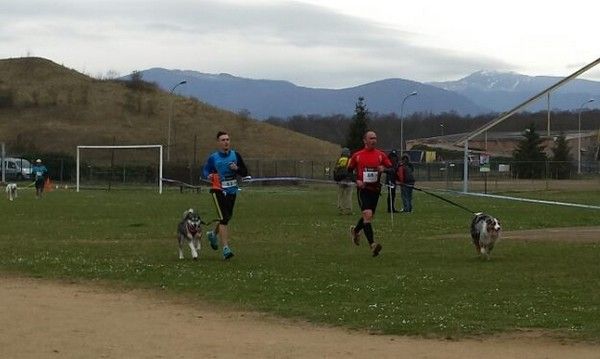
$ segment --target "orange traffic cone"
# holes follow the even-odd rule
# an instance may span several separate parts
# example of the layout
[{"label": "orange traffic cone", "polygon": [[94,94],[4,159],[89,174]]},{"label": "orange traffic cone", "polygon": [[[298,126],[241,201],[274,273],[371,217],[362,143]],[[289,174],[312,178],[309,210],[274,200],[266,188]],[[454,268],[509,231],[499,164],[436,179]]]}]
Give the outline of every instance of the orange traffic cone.
[{"label": "orange traffic cone", "polygon": [[47,192],[51,192],[53,190],[51,182],[49,177],[47,178],[46,179],[44,185],[44,191]]}]

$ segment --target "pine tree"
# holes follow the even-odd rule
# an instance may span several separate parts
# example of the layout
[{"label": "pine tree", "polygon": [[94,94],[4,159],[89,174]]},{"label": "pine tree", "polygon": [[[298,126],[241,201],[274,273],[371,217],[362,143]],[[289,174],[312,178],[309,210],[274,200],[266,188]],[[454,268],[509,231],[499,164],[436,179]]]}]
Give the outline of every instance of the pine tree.
[{"label": "pine tree", "polygon": [[535,131],[535,125],[532,123],[523,133],[524,139],[520,141],[517,147],[513,152],[513,159],[515,160],[514,171],[518,179],[519,178],[542,178],[545,170],[545,163],[547,159],[540,136]]},{"label": "pine tree", "polygon": [[555,143],[555,147],[552,148],[553,153],[552,160],[551,172],[554,178],[559,179],[567,179],[570,177],[571,169],[571,161],[569,148],[564,134],[561,133],[556,139]]},{"label": "pine tree", "polygon": [[368,129],[369,121],[369,113],[364,102],[364,97],[359,97],[357,102],[355,106],[355,113],[352,118],[352,121],[349,127],[348,134],[346,140],[346,146],[353,152],[360,149],[364,146],[362,139],[364,134]]}]

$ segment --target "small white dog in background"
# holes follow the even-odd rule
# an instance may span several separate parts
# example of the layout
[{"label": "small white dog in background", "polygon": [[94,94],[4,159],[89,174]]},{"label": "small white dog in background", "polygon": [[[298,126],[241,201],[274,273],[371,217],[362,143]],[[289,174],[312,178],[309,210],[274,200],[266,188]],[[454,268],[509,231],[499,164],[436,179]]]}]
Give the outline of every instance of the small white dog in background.
[{"label": "small white dog in background", "polygon": [[484,256],[489,260],[490,253],[499,237],[501,229],[500,222],[495,218],[484,213],[475,213],[475,216],[471,224],[471,235],[474,246],[475,245],[477,252]]},{"label": "small white dog in background", "polygon": [[6,190],[5,188],[7,198],[11,201],[12,201],[17,198],[17,184],[15,183],[8,183],[6,186]]}]

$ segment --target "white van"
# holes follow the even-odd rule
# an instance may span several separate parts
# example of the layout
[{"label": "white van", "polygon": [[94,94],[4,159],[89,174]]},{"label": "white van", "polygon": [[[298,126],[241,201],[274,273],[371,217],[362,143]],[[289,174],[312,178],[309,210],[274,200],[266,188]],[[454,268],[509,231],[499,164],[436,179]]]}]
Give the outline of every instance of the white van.
[{"label": "white van", "polygon": [[21,180],[26,179],[30,179],[31,175],[32,164],[28,160],[21,158],[14,158],[8,157],[4,159],[4,165],[5,175],[7,180],[12,179]]}]

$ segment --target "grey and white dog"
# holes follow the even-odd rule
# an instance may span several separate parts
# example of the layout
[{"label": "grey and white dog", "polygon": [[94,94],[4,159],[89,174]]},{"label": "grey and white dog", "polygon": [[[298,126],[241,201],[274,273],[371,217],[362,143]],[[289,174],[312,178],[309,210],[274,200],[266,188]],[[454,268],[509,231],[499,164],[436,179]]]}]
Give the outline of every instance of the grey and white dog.
[{"label": "grey and white dog", "polygon": [[184,259],[183,250],[185,244],[187,243],[191,251],[192,257],[195,261],[198,257],[198,255],[201,248],[201,239],[203,233],[201,227],[203,223],[199,215],[191,208],[183,212],[183,218],[179,223],[177,229],[178,242],[179,246],[178,249],[179,259]]},{"label": "grey and white dog", "polygon": [[17,194],[18,188],[16,183],[9,183],[6,185],[6,189],[5,189],[7,197],[10,201],[12,201],[17,198]]},{"label": "grey and white dog", "polygon": [[475,217],[473,219],[470,227],[472,240],[477,252],[479,253],[487,259],[489,259],[490,253],[494,247],[500,236],[501,228],[500,221],[496,218],[484,213],[475,213]]}]

